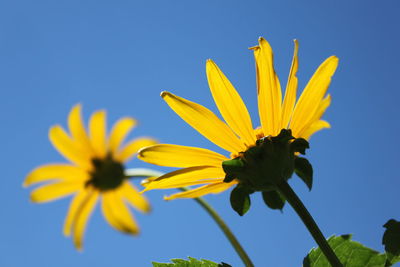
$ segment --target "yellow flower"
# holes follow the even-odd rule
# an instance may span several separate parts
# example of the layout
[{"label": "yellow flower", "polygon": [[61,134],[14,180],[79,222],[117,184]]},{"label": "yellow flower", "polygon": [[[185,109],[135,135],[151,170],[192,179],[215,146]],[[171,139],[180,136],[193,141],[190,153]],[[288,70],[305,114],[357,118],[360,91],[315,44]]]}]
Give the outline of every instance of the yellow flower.
[{"label": "yellow flower", "polygon": [[273,52],[268,42],[260,37],[258,46],[253,47],[256,64],[258,103],[258,107],[261,127],[254,129],[249,113],[240,96],[226,77],[213,61],[207,60],[206,69],[209,86],[214,100],[225,122],[221,120],[212,112],[203,106],[174,95],[168,92],[162,92],[161,96],[178,115],[196,130],[212,142],[230,153],[230,158],[207,149],[166,144],[155,145],[140,150],[138,157],[146,162],[163,166],[183,168],[166,174],[145,184],[146,190],[176,188],[197,185],[204,185],[194,189],[169,196],[168,200],[178,198],[192,198],[211,193],[219,193],[237,184],[237,180],[227,183],[223,182],[225,175],[221,162],[234,158],[256,144],[257,139],[268,136],[277,136],[282,129],[291,129],[293,137],[308,139],[314,132],[330,127],[329,123],[320,119],[331,101],[330,95],[325,96],[333,74],[338,66],[338,58],[332,55],[322,63],[309,81],[296,104],[298,57],[298,44],[296,40],[294,54],[283,101],[280,83],[273,66]]},{"label": "yellow flower", "polygon": [[68,123],[70,134],[66,133],[60,125],[55,125],[49,129],[49,138],[53,145],[70,163],[57,163],[40,166],[29,173],[24,182],[24,186],[45,182],[46,183],[31,192],[31,201],[39,203],[51,201],[74,193],[74,197],[71,202],[64,226],[64,234],[68,236],[73,235],[73,240],[77,249],[81,250],[83,236],[87,222],[96,204],[100,200],[103,215],[108,223],[117,230],[131,234],[136,234],[140,231],[127,205],[128,204],[142,212],[150,212],[150,206],[147,201],[127,179],[124,173],[124,163],[131,159],[140,148],[157,143],[153,139],[144,137],[136,139],[122,146],[124,139],[136,124],[135,120],[129,117],[121,118],[113,127],[108,137],[106,127],[106,112],[102,110],[93,113],[90,119],[87,132],[83,123],[81,113],[81,105],[77,104],[71,109],[68,119]]}]

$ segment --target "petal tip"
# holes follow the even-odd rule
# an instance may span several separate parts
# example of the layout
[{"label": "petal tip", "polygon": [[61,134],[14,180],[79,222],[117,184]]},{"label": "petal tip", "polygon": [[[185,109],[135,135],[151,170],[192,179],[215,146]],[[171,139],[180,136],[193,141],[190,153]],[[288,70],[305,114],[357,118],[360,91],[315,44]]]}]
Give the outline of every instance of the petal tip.
[{"label": "petal tip", "polygon": [[262,46],[266,46],[270,47],[270,45],[268,41],[263,37],[259,37],[258,42],[259,42],[259,46],[262,47]]},{"label": "petal tip", "polygon": [[63,235],[66,237],[70,237],[71,236],[71,232],[69,230],[65,230],[64,228],[63,233]]},{"label": "petal tip", "polygon": [[140,229],[138,228],[134,229],[132,229],[132,235],[139,235],[140,233]]},{"label": "petal tip", "polygon": [[163,98],[168,95],[171,94],[167,91],[162,91],[160,94],[161,97]]},{"label": "petal tip", "polygon": [[[142,194],[149,190],[150,189],[144,188],[143,190],[138,193]],[[144,184],[143,186],[145,186]]]},{"label": "petal tip", "polygon": [[53,132],[63,127],[59,124],[55,124],[51,126],[50,125],[49,131],[49,135]]},{"label": "petal tip", "polygon": [[28,174],[22,184],[22,187],[26,188],[27,187],[28,187],[33,183],[29,180],[31,180],[31,174]]},{"label": "petal tip", "polygon": [[152,208],[151,205],[149,205],[145,208],[144,213],[151,213],[152,212]]},{"label": "petal tip", "polygon": [[173,194],[168,196],[164,195],[163,199],[166,201],[169,201],[177,198],[174,196],[177,194]]},{"label": "petal tip", "polygon": [[206,62],[206,67],[211,66],[212,66],[216,65],[214,61],[211,59],[207,59]]},{"label": "petal tip", "polygon": [[36,195],[31,194],[30,197],[30,202],[37,203],[38,203],[37,197],[34,196]]},{"label": "petal tip", "polygon": [[76,243],[74,245],[77,251],[81,253],[83,252],[83,248],[82,244],[78,243],[80,244]]},{"label": "petal tip", "polygon": [[119,120],[124,120],[128,121],[131,127],[135,126],[139,123],[135,118],[127,116],[128,117],[124,117]]},{"label": "petal tip", "polygon": [[82,108],[82,104],[79,102],[74,105],[73,106],[71,109],[71,112],[77,109],[79,112]]},{"label": "petal tip", "polygon": [[137,157],[140,159],[144,159],[145,156],[144,155],[145,152],[156,145],[158,143],[154,138],[154,144],[152,145],[147,146],[140,148],[137,152]]},{"label": "petal tip", "polygon": [[247,48],[250,50],[256,51],[255,50],[259,49],[259,46],[254,46]]},{"label": "petal tip", "polygon": [[140,151],[137,152],[137,156],[140,160],[141,159],[143,158],[143,150],[147,149],[146,148],[142,148],[138,150]]},{"label": "petal tip", "polygon": [[328,58],[332,63],[333,63],[337,65],[338,65],[339,61],[339,58],[335,55],[333,55]]},{"label": "petal tip", "polygon": [[95,111],[92,113],[92,116],[98,115],[96,116],[105,115],[106,115],[106,110],[104,109],[100,109]]}]

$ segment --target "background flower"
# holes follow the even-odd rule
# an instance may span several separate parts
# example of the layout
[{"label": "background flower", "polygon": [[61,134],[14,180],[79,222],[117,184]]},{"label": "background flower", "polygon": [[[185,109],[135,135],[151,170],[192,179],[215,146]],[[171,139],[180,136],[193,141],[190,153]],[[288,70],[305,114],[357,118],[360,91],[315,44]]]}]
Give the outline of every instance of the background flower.
[{"label": "background flower", "polygon": [[65,132],[61,126],[57,125],[50,128],[49,137],[54,147],[71,163],[67,164],[48,164],[39,167],[30,172],[24,182],[25,186],[44,182],[47,183],[35,189],[31,194],[31,200],[37,203],[48,202],[74,193],[64,225],[64,234],[68,236],[73,235],[73,240],[77,249],[82,250],[82,241],[87,222],[97,202],[101,201],[102,213],[109,224],[119,231],[130,234],[139,234],[139,228],[132,216],[127,204],[142,212],[150,212],[150,206],[144,196],[140,194],[134,186],[128,182],[128,177],[125,176],[123,164],[133,157],[138,150],[144,146],[155,144],[155,140],[150,138],[137,138],[125,145],[121,145],[126,136],[137,123],[133,118],[124,117],[116,123],[108,136],[106,128],[106,111],[98,111],[92,114],[88,126],[88,133],[86,130],[81,117],[81,106],[78,104],[72,108],[68,118],[69,134]]}]

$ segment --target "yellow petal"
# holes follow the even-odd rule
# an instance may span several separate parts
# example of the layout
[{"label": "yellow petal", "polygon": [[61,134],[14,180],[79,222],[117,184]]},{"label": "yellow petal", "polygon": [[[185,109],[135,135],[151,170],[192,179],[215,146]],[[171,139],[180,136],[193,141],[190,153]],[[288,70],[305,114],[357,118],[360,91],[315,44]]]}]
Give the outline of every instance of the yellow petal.
[{"label": "yellow petal", "polygon": [[334,56],[331,56],[322,63],[312,77],[305,88],[296,105],[290,125],[293,133],[293,136],[297,136],[304,126],[309,124],[314,117],[320,105],[321,101],[325,95],[330,83],[332,75],[333,75],[338,65],[338,58]]},{"label": "yellow petal", "polygon": [[180,117],[201,134],[215,144],[228,151],[236,153],[241,151],[245,151],[246,147],[229,127],[216,116],[216,115],[206,108],[200,105],[182,98],[174,95],[168,92],[162,92],[161,96],[167,103]]},{"label": "yellow petal", "polygon": [[330,106],[331,102],[331,96],[329,93],[326,97],[321,101],[319,106],[312,119],[314,121],[316,121],[320,119],[323,115],[328,107]]},{"label": "yellow petal", "polygon": [[286,88],[285,95],[282,108],[282,122],[281,129],[286,128],[288,127],[290,119],[293,113],[294,106],[295,104],[297,91],[298,81],[296,74],[298,70],[298,41],[294,39],[295,46],[294,51],[291,68],[289,74],[288,80]]},{"label": "yellow petal", "polygon": [[324,128],[330,128],[330,124],[327,122],[323,120],[319,120],[310,125],[310,127],[309,127],[302,132],[299,137],[301,137],[307,140],[311,137],[311,135],[320,130]]},{"label": "yellow petal", "polygon": [[30,197],[32,202],[41,203],[50,201],[67,196],[79,190],[83,187],[83,183],[81,182],[56,182],[58,183],[47,184],[33,190]]},{"label": "yellow petal", "polygon": [[144,187],[145,187],[153,181],[157,179],[159,177],[146,177],[146,178],[140,181],[140,184]]},{"label": "yellow petal", "polygon": [[93,113],[91,117],[89,122],[90,138],[91,143],[95,153],[95,156],[99,158],[103,158],[106,154],[107,150],[106,149],[106,112],[103,110],[99,111],[97,111]]},{"label": "yellow petal", "polygon": [[63,232],[65,236],[69,236],[71,235],[72,225],[75,219],[77,214],[82,207],[84,207],[85,203],[89,200],[90,194],[88,190],[83,189],[78,192],[77,193],[74,197],[70,204],[68,212],[64,222],[64,225]]},{"label": "yellow petal", "polygon": [[138,226],[133,218],[131,213],[124,203],[122,199],[113,191],[107,191],[102,194],[102,211],[104,216],[106,220],[111,226],[120,231],[125,233],[132,234],[138,234],[139,230]]},{"label": "yellow petal", "polygon": [[167,197],[164,197],[165,200],[171,200],[179,198],[195,198],[200,197],[207,194],[217,194],[222,192],[237,184],[237,182],[226,183],[222,182],[218,182],[218,183],[211,184],[196,188],[188,191],[175,194],[172,195]]},{"label": "yellow petal", "polygon": [[[314,115],[309,121],[308,123],[303,125],[303,126],[300,131],[299,129],[298,136],[300,137],[304,136],[310,127],[315,123],[319,121],[326,110],[329,106],[331,102],[331,96],[328,94],[320,103],[318,108]],[[325,126],[320,129],[325,128],[331,128],[329,127],[325,127]]]},{"label": "yellow petal", "polygon": [[[178,188],[189,187],[199,185],[212,184],[216,183],[223,182],[224,178],[212,178],[208,179],[205,179],[193,181],[187,181],[175,180],[175,181],[168,184],[169,185],[162,188],[163,189],[171,189]],[[142,191],[146,191],[146,188],[145,190]]]},{"label": "yellow petal", "polygon": [[268,42],[263,38],[259,38],[259,46],[253,48],[256,62],[258,97],[258,102],[259,114],[263,131],[267,135],[276,135],[280,132],[281,122],[281,110],[282,94],[279,80],[275,72],[273,64],[273,52]]},{"label": "yellow petal", "polygon": [[242,99],[233,86],[223,73],[212,60],[208,60],[206,64],[206,70],[209,86],[215,102],[222,116],[229,126],[236,134],[240,136],[242,140],[247,146],[254,145],[256,139],[253,133],[253,128],[250,116],[246,107]]},{"label": "yellow petal", "polygon": [[129,160],[132,157],[142,148],[156,144],[158,142],[154,139],[146,137],[141,137],[143,138],[138,138],[131,141],[118,152],[114,156],[117,161],[121,162],[125,162]]},{"label": "yellow petal", "polygon": [[109,148],[112,153],[115,154],[118,150],[121,144],[132,129],[137,123],[133,118],[126,117],[119,120],[115,123],[111,131],[109,139]]},{"label": "yellow petal", "polygon": [[138,158],[148,163],[162,166],[173,167],[182,167],[201,166],[205,165],[214,166],[221,166],[223,161],[228,160],[226,157],[213,151],[201,148],[182,146],[170,144],[161,144],[144,148],[139,151]]},{"label": "yellow petal", "polygon": [[117,193],[131,205],[135,208],[142,212],[146,213],[150,211],[151,209],[150,205],[146,198],[141,194],[138,191],[135,186],[126,181],[125,180],[123,184],[117,191]]},{"label": "yellow petal", "polygon": [[74,141],[84,153],[91,155],[93,154],[93,151],[88,137],[86,131],[82,118],[81,113],[82,106],[79,103],[72,108],[68,117],[68,124],[69,128],[72,138]]},{"label": "yellow petal", "polygon": [[47,165],[39,166],[29,173],[24,182],[23,186],[29,186],[33,184],[52,180],[73,181],[85,181],[88,177],[88,173],[82,169],[73,165],[63,164],[49,164]]},{"label": "yellow petal", "polygon": [[75,217],[72,227],[73,237],[73,241],[75,245],[76,248],[81,251],[83,247],[83,237],[86,227],[87,222],[94,209],[98,199],[99,193],[97,190],[92,190],[89,195],[87,199],[81,206]]},{"label": "yellow petal", "polygon": [[207,183],[210,181],[203,181],[215,178],[224,178],[226,173],[222,170],[222,164],[220,167],[210,166],[199,166],[186,168],[174,171],[161,176],[147,184],[144,191],[155,189],[164,189],[173,188],[191,185],[195,182],[199,182],[201,184]]},{"label": "yellow petal", "polygon": [[50,128],[49,133],[49,138],[53,145],[65,158],[87,170],[91,169],[91,164],[89,159],[90,155],[85,154],[71,139],[61,126],[57,125]]}]

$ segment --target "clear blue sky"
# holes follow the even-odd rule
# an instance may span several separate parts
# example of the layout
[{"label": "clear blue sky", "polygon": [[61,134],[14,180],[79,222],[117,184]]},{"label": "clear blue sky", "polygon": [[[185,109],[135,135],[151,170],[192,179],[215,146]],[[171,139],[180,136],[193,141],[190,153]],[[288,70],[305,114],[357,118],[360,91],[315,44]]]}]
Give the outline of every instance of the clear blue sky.
[{"label": "clear blue sky", "polygon": [[[153,211],[151,215],[134,214],[142,229],[141,235],[135,238],[121,234],[107,225],[98,209],[90,221],[85,238],[85,250],[81,254],[74,249],[71,240],[64,238],[61,229],[70,198],[41,205],[29,203],[29,191],[21,186],[26,174],[35,167],[44,163],[64,161],[47,140],[49,126],[59,123],[65,126],[68,112],[75,103],[83,103],[85,118],[96,109],[107,108],[110,122],[127,115],[137,118],[141,123],[131,136],[151,135],[163,142],[197,146],[213,149],[217,148],[184,123],[159,97],[161,90],[168,90],[217,111],[208,89],[205,72],[205,60],[211,57],[230,79],[247,103],[254,121],[258,122],[256,106],[255,72],[253,54],[247,48],[257,44],[258,37],[263,35],[271,44],[275,53],[275,64],[282,83],[286,83],[292,55],[294,37],[300,41],[298,84],[303,87],[319,64],[330,55],[337,55],[341,61],[330,88],[333,100],[325,116],[333,128],[317,133],[311,140],[311,149],[308,156],[315,169],[314,189],[310,193],[297,177],[291,183],[310,210],[326,235],[353,233],[355,239],[381,251],[382,225],[390,218],[400,219],[399,200],[400,177],[398,173],[399,159],[398,135],[399,131],[399,78],[400,46],[398,17],[400,4],[398,0],[376,1],[85,1],[44,1],[6,0],[0,2],[0,70],[1,174],[0,266],[11,267],[150,266],[150,262],[190,256],[241,266],[240,260],[215,224],[192,200],[163,201],[162,196],[173,191],[151,191],[146,194],[152,203]],[[257,266],[300,266],[304,255],[316,244],[288,205],[282,213],[265,208],[259,195],[254,195],[251,210],[241,218],[229,207],[229,191],[222,194],[206,197],[227,221]],[[152,167],[134,159],[128,167]]]}]

